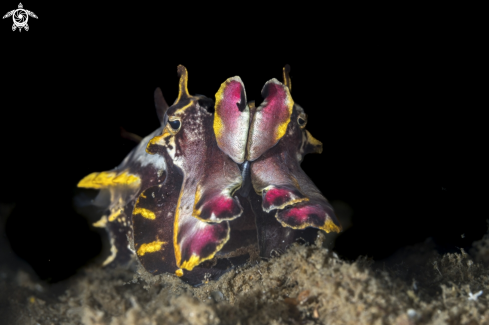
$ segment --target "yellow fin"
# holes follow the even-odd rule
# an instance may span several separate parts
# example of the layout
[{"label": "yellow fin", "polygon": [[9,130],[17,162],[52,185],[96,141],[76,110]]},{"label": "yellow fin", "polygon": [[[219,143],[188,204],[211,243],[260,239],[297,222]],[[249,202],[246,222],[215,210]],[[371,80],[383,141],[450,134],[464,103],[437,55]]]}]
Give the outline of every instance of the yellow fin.
[{"label": "yellow fin", "polygon": [[132,186],[140,184],[140,179],[138,176],[130,174],[126,171],[119,174],[113,171],[106,171],[98,173],[97,172],[89,174],[80,181],[77,186],[83,188],[87,188],[98,189],[121,185],[127,185]]}]

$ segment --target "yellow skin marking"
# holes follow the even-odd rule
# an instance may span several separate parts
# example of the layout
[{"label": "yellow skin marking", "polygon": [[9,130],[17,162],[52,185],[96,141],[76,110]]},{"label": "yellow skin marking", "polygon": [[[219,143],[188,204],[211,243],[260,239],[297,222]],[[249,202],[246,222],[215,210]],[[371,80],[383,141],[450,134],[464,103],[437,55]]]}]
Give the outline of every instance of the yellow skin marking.
[{"label": "yellow skin marking", "polygon": [[289,89],[291,92],[291,79],[287,70],[285,66],[283,69],[283,75],[284,85],[286,85]]},{"label": "yellow skin marking", "polygon": [[107,218],[104,214],[101,219],[91,225],[93,225],[95,227],[105,228],[107,222]]},{"label": "yellow skin marking", "polygon": [[143,256],[147,253],[152,253],[161,250],[162,246],[167,244],[167,242],[159,241],[158,240],[153,242],[141,245],[137,252],[137,255],[142,256]]},{"label": "yellow skin marking", "polygon": [[175,271],[175,274],[179,277],[183,276],[184,273],[182,269],[179,269]]},{"label": "yellow skin marking", "polygon": [[145,218],[152,220],[154,220],[156,217],[155,213],[147,209],[138,207],[140,197],[146,198],[143,191],[143,193],[141,193],[136,202],[135,205],[133,212],[134,216],[138,214]]},{"label": "yellow skin marking", "polygon": [[[222,135],[224,127],[222,120],[219,114],[215,113],[213,126],[216,137],[218,144],[220,144],[220,140],[222,137]],[[216,93],[216,97],[217,98],[217,95]],[[218,100],[216,99],[216,101]]]},{"label": "yellow skin marking", "polygon": [[168,127],[169,126],[166,126],[161,136],[161,140],[163,140],[167,137],[171,136],[172,134]]},{"label": "yellow skin marking", "polygon": [[194,206],[193,209],[192,216],[200,220],[203,220],[201,219],[200,218],[200,211],[196,209],[196,206],[197,204],[200,200],[202,195],[200,187],[200,184],[198,184],[195,194]]},{"label": "yellow skin marking", "polygon": [[196,266],[199,264],[200,264],[200,257],[194,254],[192,254],[192,255],[188,261],[184,261],[180,267],[183,269],[186,269],[190,271]]},{"label": "yellow skin marking", "polygon": [[332,231],[335,232],[339,233],[341,231],[341,227],[337,226],[332,220],[328,219],[327,220],[325,224],[322,228],[320,228],[328,233]]},{"label": "yellow skin marking", "polygon": [[309,201],[310,200],[306,197],[302,198],[300,198],[289,201],[279,206],[274,206],[265,212],[268,212],[273,209],[277,209],[281,210],[290,205],[294,205],[297,203]]},{"label": "yellow skin marking", "polygon": [[316,149],[315,153],[321,154],[323,149],[322,146],[322,142],[321,142],[313,137],[309,132],[309,131],[306,130],[307,140],[311,146],[312,144]]},{"label": "yellow skin marking", "polygon": [[[168,138],[173,136],[178,133],[178,132],[181,128],[181,126],[179,130],[175,131],[173,130],[167,125],[164,129],[161,135],[153,137],[148,143],[147,147],[146,148],[146,152],[149,154],[155,154],[149,150],[148,149],[150,146],[155,145],[162,146],[166,146],[166,144],[165,140]],[[191,100],[190,103],[178,110],[175,114],[178,115],[179,113],[183,113],[186,109],[194,104],[193,100]],[[174,117],[169,119],[171,121],[178,120],[181,122],[179,118]]]},{"label": "yellow skin marking", "polygon": [[118,250],[117,249],[115,245],[114,240],[112,237],[110,241],[111,243],[111,250],[110,248],[111,253],[103,263],[102,266],[106,266],[107,265],[113,261],[117,255]]},{"label": "yellow skin marking", "polygon": [[[174,221],[174,228],[173,239],[174,247],[176,262],[177,266],[179,266],[181,262],[181,257],[180,248],[178,244],[177,238],[178,234],[178,226],[180,210],[179,208],[181,203],[181,200],[184,190],[182,185],[177,204],[175,216]],[[185,184],[185,176],[182,183],[183,184]]]},{"label": "yellow skin marking", "polygon": [[[192,106],[193,104],[194,106],[194,99],[191,99],[189,103],[185,106],[179,109],[175,112],[175,116],[177,116],[184,113],[186,109]],[[171,120],[176,120],[176,118],[175,118]]]},{"label": "yellow skin marking", "polygon": [[150,154],[154,154],[153,152],[149,150],[149,147],[152,145],[159,145],[160,139],[156,139],[161,137],[159,136],[157,136],[153,138],[149,141],[147,146],[145,150],[146,152],[146,153]]},{"label": "yellow skin marking", "polygon": [[[173,240],[176,262],[177,266],[182,269],[186,269],[190,271],[196,266],[207,260],[214,258],[215,254],[222,249],[222,247],[226,244],[230,237],[230,229],[228,226],[228,231],[225,239],[217,246],[215,251],[207,257],[203,258],[194,254],[190,258],[189,260],[182,263],[181,250],[177,240],[178,236],[178,226],[180,211],[181,199],[183,194],[184,188],[182,187],[179,195],[174,221],[174,227]],[[185,184],[185,176],[182,183]]]},{"label": "yellow skin marking", "polygon": [[178,71],[180,75],[179,86],[179,92],[178,97],[176,101],[177,104],[183,96],[186,97],[190,97],[188,90],[187,83],[188,85],[188,72],[186,68],[182,65],[177,66],[177,71]]},{"label": "yellow skin marking", "polygon": [[228,228],[228,230],[226,238],[217,246],[215,251],[212,254],[205,258],[201,258],[200,256],[193,254],[192,255],[188,261],[184,261],[180,266],[182,269],[186,269],[190,271],[192,271],[195,266],[197,266],[203,262],[207,260],[213,259],[216,253],[220,251],[225,244],[226,244],[230,237],[230,228]]},{"label": "yellow skin marking", "polygon": [[151,220],[155,220],[156,216],[155,213],[147,209],[143,208],[135,207],[133,211],[133,214],[136,215],[140,215],[143,217]]},{"label": "yellow skin marking", "polygon": [[340,233],[341,231],[341,227],[337,226],[331,219],[327,219],[324,225],[320,227],[316,227],[315,225],[309,223],[305,223],[299,226],[293,227],[278,219],[278,211],[275,218],[280,222],[283,227],[288,227],[294,229],[304,229],[310,226],[316,228],[323,230],[327,233],[333,232]]},{"label": "yellow skin marking", "polygon": [[126,172],[124,172],[124,173],[117,176],[113,179],[113,183],[116,184],[125,184],[129,185],[136,182],[140,181],[139,177],[136,176],[128,173]]},{"label": "yellow skin marking", "polygon": [[112,222],[119,216],[120,216],[123,211],[123,209],[119,209],[113,213],[108,217],[108,221],[111,222]]},{"label": "yellow skin marking", "polygon": [[148,151],[148,147],[152,145],[157,145],[164,146],[165,144],[164,140],[167,137],[172,135],[168,132],[167,127],[164,130],[162,135],[153,137],[149,142],[147,146],[146,151],[147,153],[152,154],[152,153]]},{"label": "yellow skin marking", "polygon": [[[296,203],[309,201],[309,198],[305,197],[303,198],[299,198],[286,202],[283,204],[279,206],[274,206],[267,210],[265,211],[267,212],[271,211],[269,210],[277,209],[281,210],[290,205],[295,205]],[[275,187],[273,186],[269,186],[264,188],[260,191],[255,190],[256,193],[261,196],[263,192],[263,191],[267,191]],[[300,188],[299,184],[297,181],[294,177],[292,177],[292,181],[296,186],[299,190]]]},{"label": "yellow skin marking", "polygon": [[[213,126],[214,130],[217,140],[218,144],[224,129],[224,125],[220,116],[217,111],[215,113]],[[224,96],[223,92],[227,85],[230,83],[227,79],[226,82],[222,83],[221,86],[215,96],[216,100],[215,101],[216,105],[218,103],[222,100]]]},{"label": "yellow skin marking", "polygon": [[288,116],[287,120],[282,123],[277,127],[275,137],[275,141],[277,141],[281,139],[285,134],[287,129],[287,127],[290,121],[290,117],[291,117],[294,104],[294,102],[290,94],[289,88],[285,86],[286,96],[286,103],[288,110]]},{"label": "yellow skin marking", "polygon": [[120,174],[112,171],[106,171],[104,172],[96,173],[92,173],[85,177],[79,182],[77,186],[83,188],[88,188],[99,189],[113,186],[124,185],[134,186],[140,184],[140,178],[125,171]]}]

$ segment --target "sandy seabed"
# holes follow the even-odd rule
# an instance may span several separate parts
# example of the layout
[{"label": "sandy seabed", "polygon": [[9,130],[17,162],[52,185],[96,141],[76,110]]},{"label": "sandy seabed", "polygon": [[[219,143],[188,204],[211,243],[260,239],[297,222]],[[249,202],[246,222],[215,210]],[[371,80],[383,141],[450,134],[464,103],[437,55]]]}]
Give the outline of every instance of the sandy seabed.
[{"label": "sandy seabed", "polygon": [[196,288],[189,286],[173,275],[147,276],[144,271],[136,267],[132,269],[87,267],[68,280],[52,285],[38,280],[32,270],[11,253],[2,229],[9,208],[2,206],[0,212],[0,262],[0,318],[2,324],[63,324],[111,325],[134,324],[242,324],[471,324],[489,324],[489,234],[475,244],[473,251],[439,255],[429,241],[400,250],[388,260],[379,263],[363,258],[352,262],[339,259],[334,252],[322,247],[323,236],[319,236],[315,245],[306,246],[295,244],[284,254],[268,260],[253,261],[244,266],[232,269],[217,281],[209,281]]}]

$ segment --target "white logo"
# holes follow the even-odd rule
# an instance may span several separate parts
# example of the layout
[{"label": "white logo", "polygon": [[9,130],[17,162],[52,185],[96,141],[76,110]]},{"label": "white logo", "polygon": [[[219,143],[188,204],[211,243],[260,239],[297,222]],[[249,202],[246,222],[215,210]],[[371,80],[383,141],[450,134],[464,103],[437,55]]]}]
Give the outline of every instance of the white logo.
[{"label": "white logo", "polygon": [[20,33],[23,27],[27,32],[29,29],[29,27],[27,23],[28,19],[29,15],[30,16],[37,19],[38,18],[33,12],[23,9],[23,5],[19,2],[18,8],[9,12],[3,16],[3,19],[12,16],[14,24],[12,26],[12,31],[15,31],[17,27],[18,28]]}]

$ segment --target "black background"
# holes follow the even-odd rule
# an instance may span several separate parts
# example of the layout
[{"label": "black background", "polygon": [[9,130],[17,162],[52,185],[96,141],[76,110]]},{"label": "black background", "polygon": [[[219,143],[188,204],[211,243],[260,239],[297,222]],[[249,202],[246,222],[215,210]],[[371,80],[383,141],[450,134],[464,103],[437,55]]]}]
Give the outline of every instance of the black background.
[{"label": "black background", "polygon": [[[159,86],[169,104],[176,98],[178,89],[177,64],[184,64],[189,72],[189,92],[213,98],[221,83],[238,74],[245,84],[248,98],[261,102],[260,89],[271,78],[281,79],[282,67],[288,63],[292,69],[293,97],[309,114],[308,131],[325,145],[322,155],[308,155],[301,166],[328,199],[345,201],[353,210],[352,226],[338,238],[335,250],[347,260],[366,254],[377,260],[387,257],[401,247],[433,238],[441,251],[456,251],[458,246],[466,248],[486,232],[486,213],[478,209],[487,200],[484,182],[488,172],[477,172],[482,160],[468,156],[483,149],[466,148],[463,139],[467,125],[473,138],[480,138],[470,121],[479,119],[469,109],[483,109],[472,98],[481,88],[467,86],[474,81],[469,76],[480,47],[455,27],[437,25],[422,27],[421,18],[382,15],[373,8],[331,8],[320,10],[316,8],[286,8],[287,12],[232,12],[213,18],[198,7],[173,7],[168,4],[156,7],[141,3],[125,7],[75,5],[51,6],[37,2],[24,2],[24,8],[33,11],[40,19],[29,18],[30,31],[11,32],[12,18],[0,20],[1,54],[1,155],[0,202],[17,204],[7,224],[7,234],[15,252],[30,263],[43,279],[57,281],[68,276],[100,252],[100,237],[83,217],[74,212],[72,200],[77,182],[91,172],[108,170],[118,165],[134,144],[120,137],[119,127],[140,135],[146,135],[158,127],[153,100],[154,89]],[[3,14],[17,7],[17,2],[4,2],[0,8]]]}]

